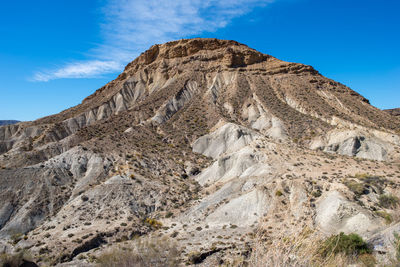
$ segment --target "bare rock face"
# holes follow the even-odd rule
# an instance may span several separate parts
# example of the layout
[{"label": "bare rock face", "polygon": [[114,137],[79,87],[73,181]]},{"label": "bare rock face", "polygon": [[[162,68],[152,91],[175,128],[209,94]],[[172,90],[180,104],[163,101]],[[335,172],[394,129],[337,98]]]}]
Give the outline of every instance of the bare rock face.
[{"label": "bare rock face", "polygon": [[[307,228],[324,237],[341,232],[356,232],[389,254],[394,251],[386,231],[397,224],[394,206],[382,206],[381,195],[399,196],[400,151],[399,118],[370,105],[368,100],[346,86],[322,76],[310,66],[282,61],[233,41],[210,39],[189,39],[154,45],[129,64],[118,77],[83,100],[81,104],[54,115],[37,120],[0,127],[0,244],[7,253],[27,247],[33,256],[50,264],[89,266],[89,259],[116,243],[136,237],[144,238],[152,233],[172,237],[182,251],[179,259],[183,265],[192,251],[201,251],[201,265],[216,266],[222,261],[229,265],[238,253],[248,260],[255,242],[255,232],[265,235],[258,240],[282,240]],[[392,216],[391,225],[386,225],[385,214]]]},{"label": "bare rock face", "polygon": [[371,232],[377,229],[380,225],[370,212],[361,208],[361,207],[347,200],[337,191],[332,191],[322,198],[317,205],[317,213],[316,222],[321,228],[323,230],[330,234],[334,234],[339,232],[352,233],[356,232],[360,234],[364,234],[369,231]]},{"label": "bare rock face", "polygon": [[400,145],[400,141],[397,135],[389,135],[375,131],[355,130],[334,130],[329,132],[324,136],[317,137],[312,142],[310,146],[311,149],[319,149],[327,152],[350,156],[355,156],[361,158],[376,160],[386,160],[393,149],[392,144]]},{"label": "bare rock face", "polygon": [[246,128],[231,123],[227,123],[221,127],[216,131],[209,135],[202,136],[194,142],[192,146],[194,152],[203,154],[203,155],[214,158],[218,158],[221,154],[225,153],[234,152],[244,147],[256,139],[259,135],[257,132],[251,131]]}]

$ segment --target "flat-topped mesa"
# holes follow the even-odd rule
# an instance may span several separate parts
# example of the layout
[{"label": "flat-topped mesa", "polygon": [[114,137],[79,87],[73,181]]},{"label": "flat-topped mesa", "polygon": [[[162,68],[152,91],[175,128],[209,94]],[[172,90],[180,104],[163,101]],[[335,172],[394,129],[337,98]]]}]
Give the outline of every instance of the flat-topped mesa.
[{"label": "flat-topped mesa", "polygon": [[192,62],[207,62],[210,64],[198,64],[198,70],[223,70],[230,69],[234,70],[239,69],[262,71],[268,74],[291,73],[296,74],[306,72],[318,75],[319,73],[313,67],[303,64],[286,62],[269,55],[259,52],[245,45],[235,41],[206,38],[197,38],[193,39],[184,39],[161,44],[154,45],[125,67],[123,74],[122,72],[115,81],[121,81],[136,73],[137,71],[158,65],[164,66],[166,68],[173,66],[185,64]]},{"label": "flat-topped mesa", "polygon": [[183,64],[197,60],[205,62],[213,62],[209,66],[221,68],[233,68],[244,67],[258,63],[273,61],[271,71],[276,72],[289,72],[290,70],[305,69],[303,70],[313,69],[312,67],[301,64],[289,63],[279,60],[269,55],[264,54],[248,47],[248,46],[232,40],[222,40],[210,38],[197,38],[193,39],[185,39],[154,45],[144,52],[134,60],[127,65],[124,70],[116,79],[99,89],[93,94],[85,98],[83,102],[90,100],[99,95],[109,88],[112,88],[134,75],[139,71],[147,68],[151,65],[161,65],[167,68],[170,67],[170,61],[174,60],[176,64]]},{"label": "flat-topped mesa", "polygon": [[197,38],[195,39],[187,39],[154,45],[149,49],[143,53],[136,59],[126,66],[125,70],[129,69],[136,64],[141,65],[147,65],[159,59],[169,59],[187,57],[192,56],[201,52],[205,52],[219,50],[218,53],[222,56],[214,59],[223,58],[226,65],[230,67],[236,67],[248,65],[261,62],[265,60],[270,56],[263,54],[235,41],[214,39],[204,38],[206,39]]}]

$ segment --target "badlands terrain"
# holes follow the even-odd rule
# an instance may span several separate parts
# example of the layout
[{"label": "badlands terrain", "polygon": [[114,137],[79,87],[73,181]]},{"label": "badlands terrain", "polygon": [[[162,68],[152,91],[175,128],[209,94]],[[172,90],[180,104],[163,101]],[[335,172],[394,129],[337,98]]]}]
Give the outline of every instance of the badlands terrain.
[{"label": "badlands terrain", "polygon": [[[303,266],[398,266],[400,261],[400,136],[400,117],[394,112],[386,112],[372,106],[367,99],[344,85],[324,77],[311,66],[283,61],[257,51],[237,42],[213,39],[189,39],[155,45],[131,62],[118,77],[83,100],[81,104],[57,114],[39,119],[0,127],[0,249],[3,261],[17,258],[31,261],[40,266]],[[349,238],[350,245],[342,244]]]}]

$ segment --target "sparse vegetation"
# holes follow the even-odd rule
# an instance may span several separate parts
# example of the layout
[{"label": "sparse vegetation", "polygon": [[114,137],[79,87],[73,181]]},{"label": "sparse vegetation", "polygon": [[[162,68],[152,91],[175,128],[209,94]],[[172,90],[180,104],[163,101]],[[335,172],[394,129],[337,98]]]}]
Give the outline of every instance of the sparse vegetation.
[{"label": "sparse vegetation", "polygon": [[11,239],[13,244],[15,245],[21,240],[23,236],[22,233],[18,233],[20,232],[16,233],[15,233],[11,235]]},{"label": "sparse vegetation", "polygon": [[348,188],[351,191],[358,197],[368,192],[364,184],[362,183],[356,182],[358,181],[351,179],[353,180],[346,180],[344,183]]},{"label": "sparse vegetation", "polygon": [[368,194],[372,191],[381,194],[383,191],[383,187],[387,182],[387,180],[381,177],[367,174],[366,173],[363,173],[359,174],[355,174],[353,178],[351,178],[345,179],[343,183],[354,193],[356,198],[358,198],[363,195]]},{"label": "sparse vegetation", "polygon": [[368,245],[361,237],[356,234],[351,234],[347,235],[343,233],[326,238],[324,238],[316,232],[309,228],[305,228],[300,233],[285,237],[265,242],[266,239],[259,235],[258,240],[252,248],[252,252],[249,261],[249,266],[348,266],[355,263],[361,263],[361,266],[373,266],[376,262],[371,250]]},{"label": "sparse vegetation", "polygon": [[196,264],[201,262],[201,253],[196,251],[193,251],[189,253],[188,258],[188,263],[191,264]]},{"label": "sparse vegetation", "polygon": [[384,194],[379,196],[379,203],[381,207],[385,208],[392,209],[398,206],[399,204],[399,198],[390,194]]},{"label": "sparse vegetation", "polygon": [[153,228],[157,228],[157,229],[161,227],[162,227],[162,223],[161,222],[156,220],[157,219],[147,218],[145,219],[145,223],[152,227]]},{"label": "sparse vegetation", "polygon": [[400,235],[398,233],[394,233],[395,242],[394,243],[396,254],[396,259],[400,264]]},{"label": "sparse vegetation", "polygon": [[323,193],[319,190],[315,191],[314,190],[311,194],[313,197],[317,198],[321,196],[322,194]]},{"label": "sparse vegetation", "polygon": [[[21,265],[25,263],[23,262],[31,262],[31,256],[24,250],[21,251],[15,254],[8,254],[4,253],[0,254],[0,266],[5,267],[16,267],[23,266]],[[33,262],[32,263],[31,265],[25,265],[28,266],[35,266]]]},{"label": "sparse vegetation", "polygon": [[332,254],[337,254],[342,253],[348,256],[356,256],[364,254],[369,254],[372,252],[367,243],[358,235],[354,233],[347,235],[343,233],[329,237],[323,244],[320,250],[321,255],[324,257],[328,257]]},{"label": "sparse vegetation", "polygon": [[391,216],[392,215],[384,211],[376,211],[376,214],[381,217],[385,219],[386,224],[389,224],[393,222],[393,217]]},{"label": "sparse vegetation", "polygon": [[180,252],[175,244],[165,237],[163,238],[156,238],[138,239],[132,248],[127,250],[115,249],[99,256],[96,261],[99,267],[137,267],[160,266],[178,266],[178,257]]},{"label": "sparse vegetation", "polygon": [[358,173],[354,175],[354,177],[360,179],[364,179],[369,177],[371,176],[365,173]]}]

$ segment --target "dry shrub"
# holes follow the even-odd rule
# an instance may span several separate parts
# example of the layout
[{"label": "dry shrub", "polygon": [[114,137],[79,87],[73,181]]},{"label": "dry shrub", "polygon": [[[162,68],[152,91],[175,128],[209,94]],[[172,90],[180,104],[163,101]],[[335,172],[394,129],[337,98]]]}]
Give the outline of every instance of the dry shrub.
[{"label": "dry shrub", "polygon": [[378,199],[379,201],[380,206],[385,208],[392,209],[396,208],[399,204],[400,202],[399,198],[393,195],[389,194],[387,195],[384,194],[380,195]]},{"label": "dry shrub", "polygon": [[170,241],[167,237],[161,238],[155,238],[150,237],[146,238],[137,239],[134,244],[133,248],[128,250],[116,249],[106,253],[104,253],[97,258],[98,267],[146,267],[177,266],[180,252],[177,248],[177,245]]},{"label": "dry shrub", "polygon": [[[18,267],[25,263],[26,264],[25,262],[30,262],[32,258],[28,253],[28,252],[24,250],[20,252],[15,254],[5,254],[7,253],[0,254],[0,266],[9,267]],[[32,266],[36,266],[34,265],[29,265]]]},{"label": "dry shrub", "polygon": [[396,223],[400,222],[400,205],[396,205],[398,206],[392,210],[394,210],[391,214],[392,218],[394,223]]},{"label": "dry shrub", "polygon": [[391,224],[393,222],[393,218],[391,214],[385,211],[376,211],[375,214],[381,217],[385,220],[386,224]]},{"label": "dry shrub", "polygon": [[370,254],[361,254],[363,255],[347,254],[348,250],[337,249],[335,245],[330,248],[326,246],[329,239],[310,229],[306,228],[299,233],[287,237],[279,238],[275,238],[269,241],[269,239],[258,235],[258,239],[253,247],[251,256],[247,264],[242,264],[237,266],[269,266],[274,267],[289,266],[293,267],[324,266],[348,266],[357,262],[361,263],[364,266],[370,266],[364,262],[373,262],[375,258]]},{"label": "dry shrub", "polygon": [[342,232],[339,234],[333,235],[324,241],[322,245],[320,250],[320,254],[325,258],[329,255],[333,253],[334,254],[338,254],[343,253],[348,256],[357,256],[365,254],[371,254],[372,252],[371,248],[368,245],[358,234],[352,233],[347,235]]},{"label": "dry shrub", "polygon": [[312,266],[312,260],[315,249],[313,247],[314,242],[309,242],[309,239],[314,235],[312,231],[305,229],[297,236],[281,238],[274,238],[273,240],[269,240],[269,238],[258,235],[258,239],[253,248],[249,261],[249,266],[269,266],[273,267],[284,266]]},{"label": "dry shrub", "polygon": [[4,254],[0,255],[0,266],[5,266],[16,267],[20,266],[23,262],[23,256],[20,254],[16,254],[12,255],[8,254]]}]

